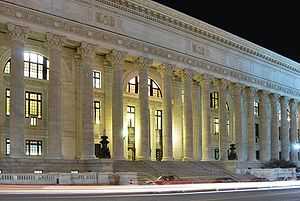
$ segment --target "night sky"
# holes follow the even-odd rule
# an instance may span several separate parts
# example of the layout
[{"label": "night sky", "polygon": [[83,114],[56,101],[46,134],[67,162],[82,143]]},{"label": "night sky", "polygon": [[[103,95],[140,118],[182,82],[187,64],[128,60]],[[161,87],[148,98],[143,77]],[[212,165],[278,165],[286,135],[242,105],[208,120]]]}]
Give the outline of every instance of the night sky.
[{"label": "night sky", "polygon": [[[221,0],[217,1],[211,0],[153,0],[155,1],[194,17],[245,39],[282,55],[300,63],[300,11],[300,7],[296,5],[296,1],[254,1],[256,0],[248,1],[235,1]],[[263,2],[268,2],[269,4]]]}]

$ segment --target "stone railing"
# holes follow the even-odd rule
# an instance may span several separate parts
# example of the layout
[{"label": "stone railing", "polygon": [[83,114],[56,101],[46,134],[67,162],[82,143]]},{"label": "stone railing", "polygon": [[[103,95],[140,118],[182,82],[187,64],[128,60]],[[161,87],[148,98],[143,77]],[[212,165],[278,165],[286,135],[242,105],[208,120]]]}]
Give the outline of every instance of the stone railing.
[{"label": "stone railing", "polygon": [[265,178],[271,181],[277,180],[281,180],[296,179],[296,169],[294,168],[268,168],[264,169],[245,169],[240,173],[246,174],[250,174],[256,176],[256,177]]},{"label": "stone railing", "polygon": [[117,174],[110,172],[103,172],[99,173],[95,172],[88,172],[86,173],[58,173],[36,174],[0,174],[0,184],[112,184],[110,185],[117,184],[123,185],[132,184],[137,184],[137,174],[129,172],[121,172]]}]

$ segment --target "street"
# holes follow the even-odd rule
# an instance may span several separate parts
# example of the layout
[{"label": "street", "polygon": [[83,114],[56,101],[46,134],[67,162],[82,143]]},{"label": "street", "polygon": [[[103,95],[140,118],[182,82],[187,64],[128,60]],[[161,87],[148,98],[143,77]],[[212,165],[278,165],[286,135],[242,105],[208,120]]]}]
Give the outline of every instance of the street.
[{"label": "street", "polygon": [[103,195],[94,193],[92,194],[27,194],[0,194],[0,201],[45,201],[43,200],[51,201],[83,201],[120,201],[118,200],[127,201],[192,201],[224,201],[228,200],[233,201],[294,201],[300,201],[300,188],[293,188],[291,189],[287,189],[257,190],[234,192],[205,192],[207,193],[199,192],[182,193],[168,194],[149,194],[125,195],[127,194],[119,195]]}]

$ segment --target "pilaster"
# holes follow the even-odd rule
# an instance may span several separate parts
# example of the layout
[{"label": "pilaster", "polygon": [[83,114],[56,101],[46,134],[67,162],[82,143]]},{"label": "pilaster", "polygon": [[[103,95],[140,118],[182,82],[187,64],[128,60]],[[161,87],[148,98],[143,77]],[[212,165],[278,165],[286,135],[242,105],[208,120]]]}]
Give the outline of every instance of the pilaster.
[{"label": "pilaster", "polygon": [[284,160],[288,161],[289,159],[289,133],[288,116],[287,112],[288,106],[288,98],[284,96],[281,96],[280,98],[281,116],[281,127],[280,131],[281,141],[281,159]]},{"label": "pilaster", "polygon": [[49,51],[49,57],[50,69],[49,74],[48,97],[48,151],[47,158],[56,159],[62,159],[62,139],[63,133],[62,124],[63,120],[62,115],[62,72],[62,66],[61,62],[62,58],[62,48],[64,37],[50,33],[47,33],[47,39]]},{"label": "pilaster", "polygon": [[93,99],[94,101],[93,94],[93,74],[91,66],[95,55],[95,46],[86,42],[82,42],[80,47],[78,48],[78,52],[81,56],[80,75],[80,79],[81,109],[82,117],[81,124],[82,122],[81,144],[82,142],[81,149],[81,154],[80,159],[95,159],[94,131],[93,126]]},{"label": "pilaster", "polygon": [[184,127],[185,131],[184,144],[184,153],[183,160],[193,160],[193,120],[192,101],[192,75],[193,77],[192,71],[188,70],[184,70],[183,74],[184,94]]},{"label": "pilaster", "polygon": [[269,120],[268,110],[267,103],[268,93],[265,91],[260,91],[259,94],[259,130],[260,154],[260,160],[265,161],[269,161],[271,158],[271,138]]},{"label": "pilaster", "polygon": [[149,145],[150,140],[149,131],[150,131],[149,122],[149,105],[148,84],[148,70],[152,64],[154,60],[143,57],[138,57],[136,61],[137,69],[138,67],[139,83],[139,90],[140,118],[141,128],[140,137],[136,139],[140,140],[137,144],[137,160],[149,160],[150,158],[150,143]]},{"label": "pilaster", "polygon": [[300,151],[296,149],[295,146],[297,142],[297,101],[295,99],[291,99],[290,104],[290,112],[291,116],[290,125],[290,135],[291,139],[290,140],[290,144],[291,158],[290,160],[294,162],[298,161],[298,151]]},{"label": "pilaster", "polygon": [[123,68],[126,56],[127,56],[127,52],[120,51],[116,50],[112,50],[110,54],[106,56],[109,62],[110,61],[112,68],[112,104],[112,158],[115,160],[124,160],[124,155],[123,132]]},{"label": "pilaster", "polygon": [[211,140],[211,133],[210,122],[211,114],[209,104],[209,100],[210,102],[209,96],[211,81],[211,77],[207,75],[203,75],[202,78],[201,82],[202,108],[202,160],[206,160],[207,161],[212,160]]},{"label": "pilaster", "polygon": [[219,139],[219,146],[220,160],[227,160],[228,158],[227,153],[227,149],[226,144],[228,139],[227,126],[227,119],[226,100],[226,93],[228,85],[228,83],[226,80],[220,79],[217,84],[218,84],[219,98],[219,108],[218,113],[220,126]]},{"label": "pilaster", "polygon": [[274,160],[278,160],[279,158],[279,129],[278,112],[279,108],[278,107],[279,95],[277,94],[272,94],[270,95],[271,111],[271,159]]},{"label": "pilaster", "polygon": [[8,24],[7,27],[10,40],[11,48],[11,56],[10,91],[11,94],[10,109],[9,134],[10,136],[11,149],[10,158],[24,158],[24,143],[25,145],[24,136],[25,133],[24,128],[25,124],[24,117],[24,92],[25,88],[24,81],[24,47],[25,41],[27,37],[27,33],[29,32],[28,28],[21,26],[12,24]]},{"label": "pilaster", "polygon": [[163,156],[162,160],[167,161],[173,160],[173,154],[172,127],[172,123],[173,119],[172,114],[172,89],[173,91],[172,83],[173,71],[175,67],[174,65],[170,64],[163,64],[161,67],[162,72],[163,94]]},{"label": "pilaster", "polygon": [[255,89],[251,87],[247,87],[246,89],[247,103],[247,126],[248,144],[248,161],[255,161],[256,159],[256,151],[255,132],[255,126],[254,107],[254,103],[256,91]]}]

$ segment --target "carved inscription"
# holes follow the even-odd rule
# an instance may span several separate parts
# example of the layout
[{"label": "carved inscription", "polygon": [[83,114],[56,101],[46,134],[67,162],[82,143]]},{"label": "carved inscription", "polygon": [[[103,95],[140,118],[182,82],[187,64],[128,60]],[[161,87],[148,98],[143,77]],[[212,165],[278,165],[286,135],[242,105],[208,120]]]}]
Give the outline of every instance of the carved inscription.
[{"label": "carved inscription", "polygon": [[108,15],[103,13],[96,13],[96,21],[101,24],[112,27],[115,27],[115,23],[116,25],[114,17]]}]

